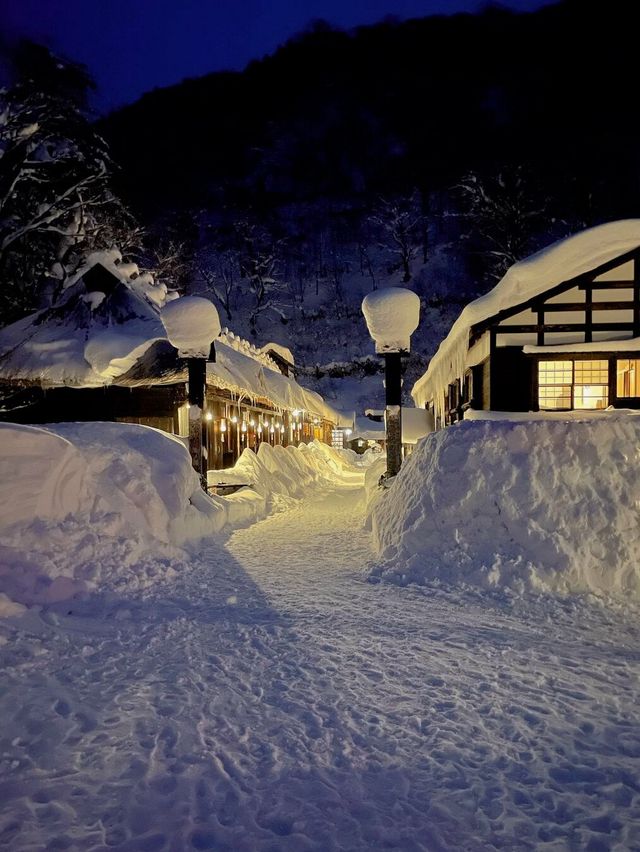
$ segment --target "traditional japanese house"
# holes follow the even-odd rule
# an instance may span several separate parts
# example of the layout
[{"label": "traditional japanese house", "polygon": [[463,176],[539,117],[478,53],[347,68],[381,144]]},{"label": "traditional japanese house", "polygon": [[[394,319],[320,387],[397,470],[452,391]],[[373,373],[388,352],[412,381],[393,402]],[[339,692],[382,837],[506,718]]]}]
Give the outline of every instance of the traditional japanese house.
[{"label": "traditional japanese house", "polygon": [[[188,436],[187,365],[168,340],[159,309],[167,298],[167,291],[132,266],[119,263],[117,253],[101,253],[91,257],[84,268],[72,279],[56,304],[0,330],[0,377],[4,403],[0,418],[23,423],[100,420],[130,422],[153,426],[178,436]],[[205,441],[209,468],[229,467],[246,447],[256,449],[262,441],[283,445],[319,440],[330,443],[332,429],[341,424],[341,415],[314,392],[299,385],[291,375],[285,375],[270,353],[272,349],[291,373],[294,367],[290,351],[271,343],[268,351],[258,349],[226,329],[215,342],[206,366]]]},{"label": "traditional japanese house", "polygon": [[604,410],[609,407],[640,408],[640,220],[627,220],[601,225],[569,237],[514,265],[492,291],[467,305],[431,361],[427,372],[414,384],[412,395],[416,406],[432,410],[437,428],[461,420],[467,408],[513,412],[532,411]]}]

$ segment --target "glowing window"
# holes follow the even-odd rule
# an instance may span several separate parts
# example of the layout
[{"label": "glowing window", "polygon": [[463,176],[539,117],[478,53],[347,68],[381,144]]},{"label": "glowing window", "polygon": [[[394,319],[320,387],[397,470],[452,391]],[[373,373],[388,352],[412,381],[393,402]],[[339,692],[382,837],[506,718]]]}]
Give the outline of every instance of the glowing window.
[{"label": "glowing window", "polygon": [[640,360],[636,359],[617,359],[617,396],[623,398],[640,397]]},{"label": "glowing window", "polygon": [[538,402],[540,410],[585,409],[605,409],[608,404],[608,362],[604,360],[579,360],[575,361],[539,361],[539,395]]},{"label": "glowing window", "polygon": [[539,387],[538,402],[540,410],[553,410],[568,409],[572,407],[573,361],[540,361],[538,365],[538,381]]}]

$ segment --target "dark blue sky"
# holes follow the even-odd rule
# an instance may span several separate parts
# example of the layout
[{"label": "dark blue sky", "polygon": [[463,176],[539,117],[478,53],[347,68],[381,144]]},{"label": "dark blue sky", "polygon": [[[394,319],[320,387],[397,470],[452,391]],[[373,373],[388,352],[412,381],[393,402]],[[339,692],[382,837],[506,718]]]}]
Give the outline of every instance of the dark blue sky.
[{"label": "dark blue sky", "polygon": [[[474,10],[484,5],[484,0],[139,0],[0,0],[0,32],[11,37],[23,35],[46,44],[53,49],[88,66],[99,87],[96,105],[101,111],[135,100],[145,91],[177,82],[184,78],[222,69],[241,69],[251,60],[270,52],[313,19],[322,18],[343,27],[372,23],[389,14],[402,18]],[[520,10],[528,10],[543,5],[544,0],[503,0],[503,5]]]}]

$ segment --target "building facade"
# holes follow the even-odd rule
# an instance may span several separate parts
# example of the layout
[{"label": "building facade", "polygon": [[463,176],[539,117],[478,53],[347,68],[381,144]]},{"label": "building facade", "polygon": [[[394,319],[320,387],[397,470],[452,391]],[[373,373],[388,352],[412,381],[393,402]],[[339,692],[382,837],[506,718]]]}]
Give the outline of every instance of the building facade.
[{"label": "building facade", "polygon": [[640,408],[640,220],[626,220],[596,227],[562,241],[511,268],[494,290],[467,306],[411,393],[418,407],[431,409],[438,427],[459,421],[467,409],[522,412],[535,411],[604,410],[608,408]]}]

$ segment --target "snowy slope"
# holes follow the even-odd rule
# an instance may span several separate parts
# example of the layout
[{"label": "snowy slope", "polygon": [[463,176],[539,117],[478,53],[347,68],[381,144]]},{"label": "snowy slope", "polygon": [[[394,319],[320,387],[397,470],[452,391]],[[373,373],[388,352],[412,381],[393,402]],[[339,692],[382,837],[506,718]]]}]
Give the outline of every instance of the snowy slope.
[{"label": "snowy slope", "polygon": [[451,585],[567,593],[584,592],[640,598],[640,473],[638,449],[640,442],[640,419],[621,412],[592,418],[562,417],[518,422],[519,418],[469,422],[432,434],[420,442],[405,464],[391,489],[384,493],[372,511],[371,520],[375,540],[383,561],[371,574],[400,584],[438,582]]}]

